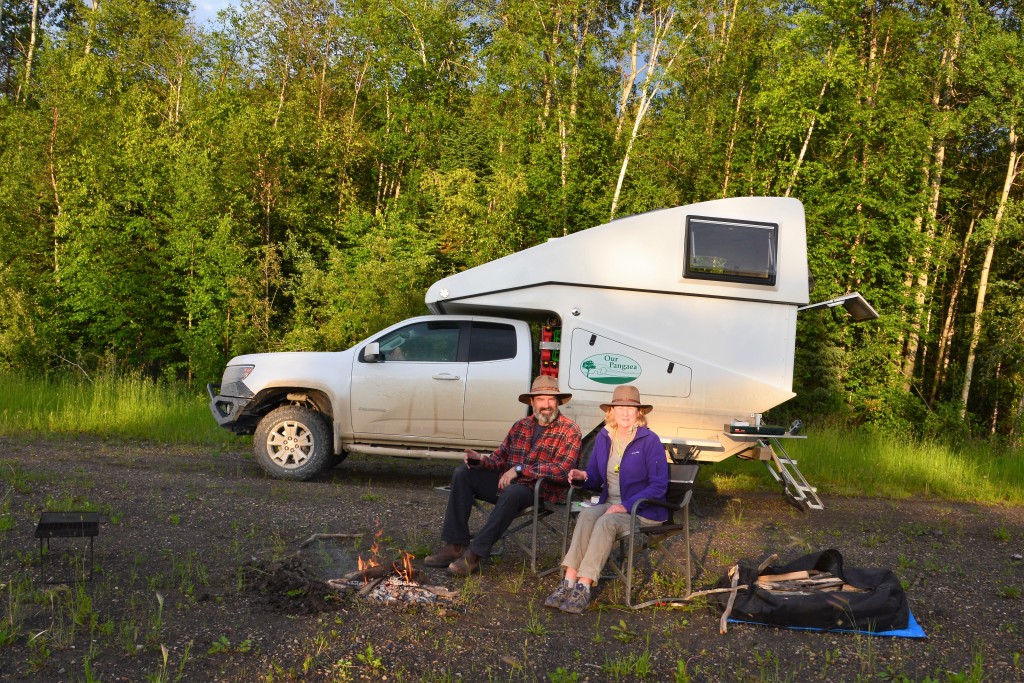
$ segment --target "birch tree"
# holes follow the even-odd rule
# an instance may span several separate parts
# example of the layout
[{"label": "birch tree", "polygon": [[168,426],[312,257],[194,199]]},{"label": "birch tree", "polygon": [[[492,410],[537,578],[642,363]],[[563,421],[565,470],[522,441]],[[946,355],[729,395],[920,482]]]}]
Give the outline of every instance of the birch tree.
[{"label": "birch tree", "polygon": [[609,221],[616,216],[633,149],[649,111],[684,58],[684,51],[698,28],[709,21],[714,4],[700,5],[688,10],[671,0],[640,0],[633,11],[624,34],[624,50],[619,59],[621,79],[618,99],[616,133],[617,140],[626,132],[621,161],[609,212]]},{"label": "birch tree", "polygon": [[[961,418],[966,417],[972,382],[977,350],[981,335],[989,278],[1005,214],[1019,177],[1022,157],[1019,148],[1019,128],[1024,117],[1024,71],[1018,66],[1024,62],[1024,41],[1014,25],[1012,16],[996,15],[976,49],[971,54],[969,64],[971,82],[980,92],[970,108],[982,133],[1001,143],[997,146],[1005,155],[1005,170],[995,207],[987,224],[987,240],[985,254],[980,271],[959,404]],[[1002,21],[1011,20],[1011,25],[1003,26]]]},{"label": "birch tree", "polygon": [[917,277],[907,282],[907,288],[913,292],[913,305],[909,312],[911,319],[903,361],[904,391],[909,392],[917,364],[919,340],[925,316],[929,314],[929,274],[933,267],[933,249],[937,236],[936,232],[947,146],[954,124],[954,76],[957,70],[964,25],[961,4],[953,3],[947,31],[937,31],[943,39],[940,58],[934,78],[930,106],[931,123],[928,127],[928,153],[924,160],[922,178],[928,201],[915,220],[915,227],[923,233],[923,250],[919,260],[912,256],[910,264],[917,267]]}]

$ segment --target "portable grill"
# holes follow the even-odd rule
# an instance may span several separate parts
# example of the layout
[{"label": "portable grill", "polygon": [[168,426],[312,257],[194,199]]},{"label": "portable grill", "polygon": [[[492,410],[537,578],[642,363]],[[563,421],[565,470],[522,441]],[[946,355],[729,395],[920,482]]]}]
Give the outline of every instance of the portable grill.
[{"label": "portable grill", "polygon": [[[41,568],[49,552],[50,538],[64,538],[89,537],[88,580],[92,579],[94,542],[99,530],[99,513],[79,511],[69,512],[43,512],[35,530],[35,537],[39,539],[40,544]],[[47,545],[44,553],[44,540]]]}]

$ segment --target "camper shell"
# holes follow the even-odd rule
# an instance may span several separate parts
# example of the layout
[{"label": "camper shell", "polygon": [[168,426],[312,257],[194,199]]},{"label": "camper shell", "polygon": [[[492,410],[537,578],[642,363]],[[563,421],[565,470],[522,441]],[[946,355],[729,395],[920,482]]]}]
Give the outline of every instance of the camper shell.
[{"label": "camper shell", "polygon": [[426,293],[426,304],[435,314],[466,314],[553,321],[559,332],[554,363],[542,370],[558,377],[561,389],[574,395],[563,410],[587,432],[604,420],[600,407],[617,384],[634,383],[654,409],[648,417],[651,428],[667,442],[689,449],[698,460],[717,461],[758,446],[759,439],[733,433],[733,425],[759,425],[760,415],[794,396],[792,389],[797,311],[808,304],[808,274],[804,209],[797,199],[756,197],[724,199],[635,215],[550,241],[435,282]]}]

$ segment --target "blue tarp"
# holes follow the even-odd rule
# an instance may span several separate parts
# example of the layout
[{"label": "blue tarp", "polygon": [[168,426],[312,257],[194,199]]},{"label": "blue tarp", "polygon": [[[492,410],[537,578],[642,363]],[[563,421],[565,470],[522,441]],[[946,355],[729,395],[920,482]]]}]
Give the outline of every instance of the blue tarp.
[{"label": "blue tarp", "polygon": [[748,621],[729,618],[727,622],[737,624],[749,624],[763,626],[776,626],[793,630],[798,630],[837,633],[851,633],[885,637],[898,637],[920,639],[928,638],[923,629],[917,622],[912,613],[908,613],[908,623],[906,628],[886,631],[876,631],[841,629],[829,629],[794,626],[782,626],[753,621]]}]

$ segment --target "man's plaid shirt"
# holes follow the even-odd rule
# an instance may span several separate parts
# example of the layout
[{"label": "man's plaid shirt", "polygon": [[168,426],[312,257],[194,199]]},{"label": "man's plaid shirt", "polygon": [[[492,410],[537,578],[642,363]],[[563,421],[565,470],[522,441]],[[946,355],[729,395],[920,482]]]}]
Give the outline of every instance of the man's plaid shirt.
[{"label": "man's plaid shirt", "polygon": [[[515,482],[532,487],[537,479],[545,479],[540,491],[545,501],[556,503],[563,498],[569,470],[578,467],[581,438],[581,431],[573,421],[559,413],[557,419],[547,426],[535,445],[531,446],[536,420],[533,416],[521,419],[513,425],[500,447],[490,455],[483,456],[481,467],[485,469],[505,471],[517,465],[523,465],[523,472]],[[560,486],[552,482],[560,482],[564,485]]]}]

